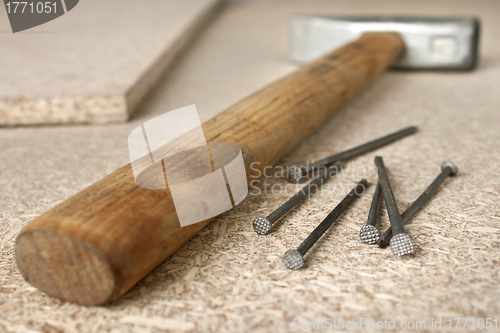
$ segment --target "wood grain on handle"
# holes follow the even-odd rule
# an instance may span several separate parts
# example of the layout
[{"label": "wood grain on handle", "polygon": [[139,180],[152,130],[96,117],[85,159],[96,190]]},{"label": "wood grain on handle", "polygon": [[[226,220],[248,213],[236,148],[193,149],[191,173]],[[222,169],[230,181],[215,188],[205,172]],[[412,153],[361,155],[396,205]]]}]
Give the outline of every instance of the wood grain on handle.
[{"label": "wood grain on handle", "polygon": [[[48,211],[25,226],[16,240],[16,259],[19,270],[28,282],[50,295],[81,304],[91,305],[107,303],[121,296],[143,277],[208,224],[211,219],[184,227],[180,227],[169,190],[152,190],[140,188],[135,183],[130,164],[128,164]],[[249,167],[252,162],[259,162],[259,168],[274,164],[311,133],[337,110],[373,81],[401,55],[404,47],[400,37],[393,33],[371,33],[331,53],[251,95],[203,124],[203,128],[207,142],[231,142],[240,146],[243,153],[247,175],[257,172]]]}]

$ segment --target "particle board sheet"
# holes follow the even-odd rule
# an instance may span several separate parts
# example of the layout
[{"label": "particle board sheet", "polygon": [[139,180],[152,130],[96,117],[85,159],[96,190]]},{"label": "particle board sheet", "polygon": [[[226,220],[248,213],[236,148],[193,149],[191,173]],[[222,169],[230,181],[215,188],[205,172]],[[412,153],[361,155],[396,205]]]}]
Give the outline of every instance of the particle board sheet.
[{"label": "particle board sheet", "polygon": [[[493,1],[432,1],[406,2],[387,0],[383,1],[257,1],[231,3],[220,19],[210,26],[129,123],[100,126],[71,126],[0,129],[0,332],[273,332],[314,331],[294,328],[323,323],[329,318],[338,322],[368,320],[395,323],[425,321],[426,328],[412,331],[439,331],[431,326],[441,319],[441,331],[450,331],[448,318],[470,318],[463,332],[477,332],[478,319],[497,318],[500,311],[499,271],[500,239],[500,177],[497,171],[500,160],[500,112],[500,25],[497,19],[500,3]],[[325,188],[285,216],[268,236],[255,235],[251,222],[255,217],[269,214],[300,188],[277,177],[260,180],[241,204],[217,218],[173,255],[155,269],[122,298],[107,306],[86,307],[64,302],[41,293],[24,281],[15,267],[14,240],[21,227],[37,216],[128,162],[127,135],[139,124],[164,112],[195,103],[202,119],[206,120],[250,93],[294,70],[296,66],[287,60],[287,17],[294,12],[333,14],[391,14],[478,15],[483,23],[480,66],[474,72],[388,72],[320,128],[280,162],[278,166],[318,159],[411,125],[420,126],[417,134],[349,162],[337,179],[332,179]],[[361,244],[358,234],[367,217],[377,178],[373,160],[376,155],[383,156],[401,212],[408,207],[439,173],[441,163],[447,160],[455,162],[461,170],[457,176],[448,180],[406,227],[417,243],[416,255],[398,259],[389,251]],[[290,271],[282,264],[281,257],[286,250],[297,246],[362,177],[367,177],[372,186],[340,218],[306,257],[307,265],[299,271]],[[386,214],[381,212],[380,229],[385,230],[389,224]],[[373,324],[349,331],[376,332]]]},{"label": "particle board sheet", "polygon": [[161,1],[85,0],[59,18],[34,28],[13,34],[10,30],[6,12],[0,9],[0,125],[15,125],[73,123],[104,123],[125,121],[144,97],[152,88],[171,63],[218,11],[221,0],[188,0],[184,1],[170,0]]}]

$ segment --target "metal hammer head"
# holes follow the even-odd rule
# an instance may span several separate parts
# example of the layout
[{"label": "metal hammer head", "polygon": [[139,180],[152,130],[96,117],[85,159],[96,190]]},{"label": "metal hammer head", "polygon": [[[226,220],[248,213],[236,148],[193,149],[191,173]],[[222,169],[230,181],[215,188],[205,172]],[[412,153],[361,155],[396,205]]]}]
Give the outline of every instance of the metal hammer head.
[{"label": "metal hammer head", "polygon": [[382,16],[364,17],[350,16],[334,17],[296,14],[291,17],[290,22],[291,39],[290,58],[295,61],[305,63],[312,61],[324,54],[348,43],[360,37],[363,33],[374,32],[394,32],[399,33],[405,43],[405,55],[392,67],[396,68],[415,69],[468,70],[475,68],[477,62],[478,44],[480,24],[478,18],[468,17],[404,17]]}]

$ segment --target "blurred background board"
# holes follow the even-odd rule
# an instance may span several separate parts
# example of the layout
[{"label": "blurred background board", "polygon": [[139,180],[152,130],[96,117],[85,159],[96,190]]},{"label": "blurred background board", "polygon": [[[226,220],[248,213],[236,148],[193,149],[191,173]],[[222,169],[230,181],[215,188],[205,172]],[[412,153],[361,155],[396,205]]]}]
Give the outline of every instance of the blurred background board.
[{"label": "blurred background board", "polygon": [[17,125],[71,123],[101,123],[125,121],[141,100],[150,90],[173,61],[217,11],[223,0],[172,0],[162,1],[84,0],[69,12],[50,22],[22,32],[12,33],[5,9],[0,8],[0,125]]}]

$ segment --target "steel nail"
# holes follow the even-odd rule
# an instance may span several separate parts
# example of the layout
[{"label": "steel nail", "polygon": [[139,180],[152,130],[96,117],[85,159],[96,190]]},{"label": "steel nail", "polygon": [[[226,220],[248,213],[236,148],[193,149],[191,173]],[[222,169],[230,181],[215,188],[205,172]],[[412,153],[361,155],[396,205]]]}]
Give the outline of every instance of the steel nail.
[{"label": "steel nail", "polygon": [[378,182],[375,190],[370,208],[368,217],[366,225],[363,226],[360,231],[360,238],[363,243],[368,244],[375,244],[380,236],[380,231],[376,228],[376,224],[378,215],[379,204],[382,193],[381,192],[381,187],[380,182]]},{"label": "steel nail", "polygon": [[387,173],[382,157],[378,156],[375,159],[375,163],[378,169],[378,175],[387,209],[392,229],[394,235],[390,242],[391,249],[394,254],[398,256],[401,256],[414,253],[415,249],[415,243],[412,237],[404,231],[404,225],[398,210],[397,204]]},{"label": "steel nail", "polygon": [[337,161],[336,163],[326,169],[324,173],[317,177],[304,187],[286,202],[269,215],[267,218],[261,217],[254,219],[253,224],[254,229],[258,234],[263,235],[267,234],[271,230],[272,224],[284,215],[303,199],[310,194],[311,189],[316,188],[322,184],[323,180],[337,174],[338,170],[342,165],[342,161]]},{"label": "steel nail", "polygon": [[304,260],[303,258],[306,253],[332,225],[338,218],[354,200],[356,198],[363,194],[367,185],[367,179],[362,179],[351,191],[328,215],[300,245],[297,249],[288,250],[283,257],[283,262],[289,269],[298,270],[304,265]]},{"label": "steel nail", "polygon": [[345,161],[347,160],[376,149],[405,137],[414,133],[419,129],[415,126],[412,126],[388,135],[377,139],[340,153],[325,158],[304,166],[290,165],[287,169],[287,174],[289,182],[295,183],[299,183],[301,180],[306,178],[310,172],[324,166],[327,166],[339,160]]},{"label": "steel nail", "polygon": [[[434,193],[447,178],[447,177],[456,175],[458,172],[458,168],[453,162],[448,161],[441,164],[441,172],[423,193],[413,202],[411,206],[407,208],[405,212],[401,216],[403,224],[406,224],[417,211],[422,207],[425,202],[429,200]],[[388,246],[391,240],[393,232],[392,233],[392,228],[390,228],[378,239],[377,244],[380,248],[384,248]]]}]

